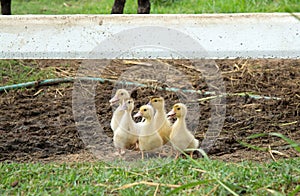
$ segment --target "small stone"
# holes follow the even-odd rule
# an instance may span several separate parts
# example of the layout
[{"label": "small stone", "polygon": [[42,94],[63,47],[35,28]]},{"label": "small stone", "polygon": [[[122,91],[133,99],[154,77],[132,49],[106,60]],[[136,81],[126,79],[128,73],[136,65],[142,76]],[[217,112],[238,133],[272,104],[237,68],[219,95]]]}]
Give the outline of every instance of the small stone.
[{"label": "small stone", "polygon": [[11,187],[16,187],[18,185],[19,181],[18,180],[14,181],[11,185]]}]

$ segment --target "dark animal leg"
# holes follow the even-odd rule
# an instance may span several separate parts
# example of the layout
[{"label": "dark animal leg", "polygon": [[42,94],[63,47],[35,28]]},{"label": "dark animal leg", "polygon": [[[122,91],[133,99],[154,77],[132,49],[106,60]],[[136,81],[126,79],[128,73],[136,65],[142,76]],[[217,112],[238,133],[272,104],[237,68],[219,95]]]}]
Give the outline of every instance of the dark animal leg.
[{"label": "dark animal leg", "polygon": [[151,3],[150,5],[150,0],[138,0],[138,14],[148,14],[150,13],[150,9]]},{"label": "dark animal leg", "polygon": [[11,15],[11,0],[1,0],[1,11],[2,15]]},{"label": "dark animal leg", "polygon": [[126,0],[115,0],[114,3],[113,7],[112,8],[111,14],[123,14],[123,12]]}]

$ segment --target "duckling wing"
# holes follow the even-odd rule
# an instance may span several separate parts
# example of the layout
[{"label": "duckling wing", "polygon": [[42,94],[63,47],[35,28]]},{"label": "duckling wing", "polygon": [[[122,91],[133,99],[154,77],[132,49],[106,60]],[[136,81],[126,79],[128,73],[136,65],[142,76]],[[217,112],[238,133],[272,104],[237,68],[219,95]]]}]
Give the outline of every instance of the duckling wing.
[{"label": "duckling wing", "polygon": [[112,130],[115,131],[118,127],[121,121],[124,114],[124,110],[123,112],[119,107],[113,112],[113,114],[110,125]]},{"label": "duckling wing", "polygon": [[134,127],[133,122],[129,114],[124,114],[120,123],[117,129],[115,130],[113,139],[114,141],[114,145],[117,147],[124,148],[128,148],[136,143],[138,138]]},{"label": "duckling wing", "polygon": [[194,138],[188,147],[189,148],[193,149],[197,149],[199,146],[199,140],[198,140]]},{"label": "duckling wing", "polygon": [[170,134],[172,130],[172,129],[171,125],[169,121],[165,121],[163,125],[159,130],[159,133],[162,139],[163,139],[163,143],[165,144],[165,143],[169,142]]},{"label": "duckling wing", "polygon": [[135,143],[137,142],[138,138],[138,128],[137,123],[134,122],[130,116],[129,123],[129,132],[128,134],[130,135],[131,139],[132,142]]},{"label": "duckling wing", "polygon": [[192,138],[188,136],[190,135],[184,134],[179,134],[175,136],[170,138],[170,141],[173,147],[177,150],[182,150],[182,151],[186,149],[187,149],[190,144],[192,140]]},{"label": "duckling wing", "polygon": [[197,148],[194,146],[197,146],[198,148],[199,142],[199,141],[195,139],[193,135],[189,130],[184,127],[178,126],[174,125],[176,126],[173,126],[173,129],[170,135],[170,141],[175,149],[184,151],[185,149],[190,148]]},{"label": "duckling wing", "polygon": [[163,140],[163,143],[166,144],[169,140],[172,129],[170,121],[167,119],[166,115],[160,114],[162,115],[155,116],[154,119],[155,123],[154,124],[155,131],[156,129]]},{"label": "duckling wing", "polygon": [[114,143],[114,146],[117,147],[125,149],[125,148],[129,148],[130,144],[129,139],[131,138],[129,137],[128,136],[128,135],[126,131],[120,129],[123,129],[119,127],[115,130],[113,139]]},{"label": "duckling wing", "polygon": [[144,151],[148,151],[153,150],[159,148],[163,145],[163,141],[159,135],[159,134],[156,133],[156,134],[148,136],[140,136],[139,139],[139,144],[140,150]]}]

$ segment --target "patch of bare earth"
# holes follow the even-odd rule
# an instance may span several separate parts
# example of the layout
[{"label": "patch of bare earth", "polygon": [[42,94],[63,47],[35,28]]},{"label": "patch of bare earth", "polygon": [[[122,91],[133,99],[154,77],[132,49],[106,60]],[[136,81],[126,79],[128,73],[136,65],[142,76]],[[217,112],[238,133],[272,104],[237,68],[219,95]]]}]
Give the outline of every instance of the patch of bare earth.
[{"label": "patch of bare earth", "polygon": [[[300,60],[288,60],[268,59],[246,60],[238,59],[234,60],[215,60],[224,81],[227,93],[232,96],[226,97],[226,113],[224,125],[219,137],[209,152],[209,156],[215,159],[238,162],[243,160],[264,161],[292,157],[299,157],[300,155],[284,141],[278,137],[266,136],[253,139],[245,139],[249,136],[258,133],[269,133],[273,132],[280,133],[295,141],[300,143]],[[35,162],[74,162],[97,161],[96,157],[90,151],[90,146],[84,143],[77,129],[74,119],[72,107],[73,83],[46,86],[39,86],[34,88],[1,92],[0,97],[0,161]],[[104,129],[104,133],[108,138],[112,138],[112,132],[109,125],[113,110],[107,101],[111,98],[115,85],[111,82],[98,82],[96,90],[95,103],[98,121]],[[207,82],[198,71],[193,69],[192,63],[187,60],[165,60],[160,62],[179,70],[187,77],[193,88],[204,92],[208,90]],[[42,69],[46,67],[54,67],[57,77],[75,76],[78,69],[85,62],[77,60],[35,60],[34,63]],[[154,95],[162,95],[166,101],[166,109],[169,111],[174,103],[178,101],[178,97],[176,93],[153,88],[139,87],[134,89],[135,109],[148,102],[148,97]],[[150,65],[145,61],[125,61],[117,60],[110,62],[102,73],[101,77],[114,80],[118,79],[126,70]],[[211,108],[209,99],[198,102],[200,108],[197,126],[192,128],[198,139],[202,141],[210,122],[211,114]],[[247,95],[239,96],[235,93],[249,93],[263,96],[281,98],[279,99],[256,99]],[[98,142],[94,148],[103,149],[103,155],[110,153],[116,149],[110,148],[105,148],[105,143]],[[259,151],[241,145],[240,141],[266,149],[265,151]],[[153,85],[164,86],[153,81],[147,80],[142,82]],[[29,65],[34,61],[25,61]],[[174,74],[174,82],[178,79]],[[65,63],[69,66],[60,66]],[[198,98],[206,97],[202,95]]]}]

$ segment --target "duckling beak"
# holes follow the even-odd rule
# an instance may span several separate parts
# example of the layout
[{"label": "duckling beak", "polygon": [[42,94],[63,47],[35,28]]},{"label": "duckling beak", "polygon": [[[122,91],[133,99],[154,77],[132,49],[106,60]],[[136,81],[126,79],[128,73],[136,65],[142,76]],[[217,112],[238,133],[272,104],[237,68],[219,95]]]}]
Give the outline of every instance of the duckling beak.
[{"label": "duckling beak", "polygon": [[169,119],[174,118],[176,114],[173,108],[167,115],[168,120]]},{"label": "duckling beak", "polygon": [[143,113],[139,112],[137,113],[133,116],[134,118],[139,117],[143,116],[142,115],[142,114]]},{"label": "duckling beak", "polygon": [[150,101],[146,104],[152,106],[151,101]]},{"label": "duckling beak", "polygon": [[113,98],[109,100],[111,106],[118,102],[119,100],[118,96],[114,96]]}]

